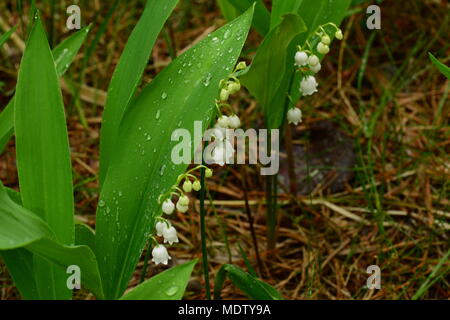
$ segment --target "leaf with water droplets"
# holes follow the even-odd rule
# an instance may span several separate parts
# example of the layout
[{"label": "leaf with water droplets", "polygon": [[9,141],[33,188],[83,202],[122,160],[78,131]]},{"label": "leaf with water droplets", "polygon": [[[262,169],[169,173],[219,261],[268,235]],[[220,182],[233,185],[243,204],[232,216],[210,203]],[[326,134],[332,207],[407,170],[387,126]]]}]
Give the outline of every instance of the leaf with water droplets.
[{"label": "leaf with water droplets", "polygon": [[197,259],[189,262],[172,268],[161,273],[144,282],[122,297],[121,300],[180,300],[183,296],[185,290],[189,281],[193,269],[197,262]]},{"label": "leaf with water droplets", "polygon": [[[227,25],[216,31],[180,56],[154,78],[150,83],[133,102],[124,117],[119,129],[120,135],[114,142],[114,153],[111,158],[110,167],[102,188],[101,197],[111,207],[111,211],[120,210],[118,218],[122,226],[119,230],[104,208],[98,208],[97,215],[96,248],[100,256],[99,260],[107,294],[113,294],[107,298],[118,298],[125,290],[147,240],[145,236],[147,232],[153,233],[155,215],[160,214],[160,206],[157,200],[159,195],[167,191],[176,181],[179,175],[186,170],[188,164],[172,164],[170,159],[172,148],[179,142],[171,141],[172,132],[179,127],[187,129],[192,135],[194,128],[194,121],[201,121],[205,130],[215,109],[215,100],[218,94],[220,81],[228,76],[228,72],[224,69],[224,65],[233,67],[236,63],[245,41],[251,23],[253,10],[250,10],[236,19],[232,26]],[[118,208],[112,201],[113,190],[123,189],[124,195]],[[224,34],[231,29],[229,38],[222,44],[213,44],[213,38],[224,39]],[[136,152],[137,143],[146,151],[144,156]],[[224,58],[216,57],[217,48],[224,53]],[[111,236],[115,234],[116,242],[114,246],[110,245]],[[144,131],[152,137],[152,141],[145,141]],[[198,68],[194,67],[195,63],[188,62],[202,62]],[[190,80],[189,86],[184,84],[184,80]],[[242,37],[239,42],[236,38],[239,33]],[[163,93],[167,93],[167,98],[162,100]],[[182,75],[177,73],[183,67]],[[232,53],[227,52],[233,47]],[[195,149],[192,143],[191,150]],[[140,126],[143,131],[138,130]]]}]

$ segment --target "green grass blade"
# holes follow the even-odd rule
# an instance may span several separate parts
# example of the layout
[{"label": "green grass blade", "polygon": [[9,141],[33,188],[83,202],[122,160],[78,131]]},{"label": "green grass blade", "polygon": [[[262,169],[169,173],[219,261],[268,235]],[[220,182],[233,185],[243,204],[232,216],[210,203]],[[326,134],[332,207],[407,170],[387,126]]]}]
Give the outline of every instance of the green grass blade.
[{"label": "green grass blade", "polygon": [[[55,62],[58,76],[61,76],[65,73],[75,57],[90,30],[90,26],[82,29],[72,35],[63,41],[53,51],[53,55]],[[12,136],[14,131],[14,97],[0,114],[0,154],[4,148]]]},{"label": "green grass blade", "polygon": [[194,267],[198,260],[194,260],[189,262],[169,269],[159,274],[144,282],[123,296],[120,300],[181,300],[185,291]]},{"label": "green grass blade", "polygon": [[[16,90],[14,119],[16,138],[17,163],[21,195],[23,205],[46,221],[57,238],[61,243],[69,245],[74,242],[74,223],[73,219],[74,207],[71,162],[62,96],[55,65],[45,32],[39,17],[35,16],[35,23],[31,31],[21,63]],[[36,281],[41,298],[52,299],[69,299],[71,295],[65,284],[66,274],[42,259],[35,258]]]},{"label": "green grass blade", "polygon": [[244,13],[247,10],[255,3],[256,3],[254,11],[253,25],[255,29],[260,35],[265,36],[269,32],[270,22],[270,13],[264,4],[262,0],[226,0],[235,7],[240,14]]},{"label": "green grass blade", "polygon": [[194,121],[203,121],[203,131],[210,122],[219,88],[219,82],[231,73],[241,51],[249,30],[253,13],[251,9],[243,15],[207,37],[174,61],[155,78],[132,104],[124,118],[120,128],[121,136],[114,142],[117,151],[111,159],[111,165],[102,189],[100,205],[97,210],[96,245],[106,298],[117,298],[121,296],[128,284],[149,235],[153,233],[154,217],[160,213],[160,207],[157,202],[158,196],[169,189],[175,182],[179,174],[186,170],[186,164],[174,165],[170,158],[172,149],[177,143],[170,140],[174,129],[184,128],[193,133]]},{"label": "green grass blade", "polygon": [[283,300],[283,298],[279,292],[274,288],[253,276],[234,265],[225,264],[220,268],[215,280],[214,291],[214,299],[218,300],[220,297],[224,282],[227,277],[232,281],[234,285],[240,289],[249,299],[256,300]]},{"label": "green grass blade", "polygon": [[445,65],[435,58],[433,54],[429,53],[428,52],[429,57],[432,62],[439,70],[443,75],[447,77],[447,79],[450,79],[450,68]]},{"label": "green grass blade", "polygon": [[[37,263],[41,268],[46,265],[41,261],[35,259],[37,255],[43,260],[48,261],[48,266],[52,261],[52,268],[54,268],[64,275],[64,283],[61,284],[66,288],[66,280],[68,276],[65,272],[67,266],[74,265],[78,265],[82,271],[82,285],[89,289],[99,298],[103,298],[102,287],[96,258],[92,250],[86,246],[67,246],[56,241],[56,237],[45,222],[35,214],[13,201],[0,181],[0,247],[3,257],[7,256],[15,259],[11,263],[16,263],[22,260],[23,264],[16,267],[16,274],[25,273],[19,280],[13,277],[17,284],[21,282],[21,287],[26,287],[26,291],[21,291],[25,298],[40,299],[44,298],[41,293],[38,280],[43,280],[31,276],[30,271],[35,272],[36,266],[29,262]],[[29,254],[24,249],[28,250],[34,254],[34,260],[29,258]],[[28,283],[22,283],[28,280]]]},{"label": "green grass blade", "polygon": [[236,8],[227,0],[217,0],[217,2],[222,13],[226,20],[229,21],[233,20],[238,17],[239,14]]},{"label": "green grass blade", "polygon": [[2,46],[10,37],[15,31],[17,27],[16,25],[15,27],[14,27],[0,36],[0,49]]},{"label": "green grass blade", "polygon": [[100,185],[104,180],[112,154],[116,147],[118,129],[123,116],[138,86],[148,60],[157,37],[168,18],[178,2],[178,0],[168,0],[164,1],[148,1],[142,16],[139,20],[128,40],[114,73],[108,89],[107,99],[103,115],[100,143]]}]

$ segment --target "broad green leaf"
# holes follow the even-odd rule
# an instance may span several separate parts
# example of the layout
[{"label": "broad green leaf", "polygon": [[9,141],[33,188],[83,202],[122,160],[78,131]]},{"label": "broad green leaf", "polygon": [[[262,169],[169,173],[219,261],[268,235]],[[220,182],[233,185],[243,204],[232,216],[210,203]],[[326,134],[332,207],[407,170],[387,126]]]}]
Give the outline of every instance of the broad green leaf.
[{"label": "broad green leaf", "polygon": [[[24,263],[16,267],[16,275],[22,276],[18,279],[12,274],[16,284],[21,283],[21,287],[26,289],[21,291],[25,298],[43,298],[41,293],[37,294],[39,288],[34,290],[34,280],[38,279],[30,276],[29,271],[36,269],[32,264],[37,261],[28,258],[25,248],[42,259],[53,262],[58,269],[64,276],[63,288],[66,288],[66,280],[68,276],[65,272],[66,268],[71,265],[78,265],[82,271],[82,285],[91,290],[99,298],[103,298],[102,287],[99,273],[96,258],[92,250],[86,246],[69,246],[59,243],[47,224],[35,214],[13,201],[10,197],[6,189],[0,182],[0,251],[2,251],[2,256],[7,260],[12,257],[15,263],[21,261]],[[27,280],[31,282],[27,283],[22,283]],[[42,265],[42,261],[37,262]]]},{"label": "broad green leaf", "polygon": [[201,41],[174,61],[157,76],[142,92],[130,107],[124,117],[115,149],[101,193],[97,214],[96,235],[96,247],[106,298],[117,298],[121,296],[128,284],[149,235],[153,233],[155,216],[160,214],[159,195],[165,192],[176,182],[178,175],[186,170],[187,164],[174,164],[171,159],[172,148],[179,143],[170,140],[175,129],[184,128],[193,134],[195,121],[201,121],[205,130],[215,109],[215,100],[218,96],[219,82],[230,74],[239,56],[249,30],[253,11],[251,7],[246,13]]},{"label": "broad green leaf", "polygon": [[[78,31],[60,43],[53,51],[53,55],[55,62],[58,76],[62,76],[70,65],[84,41],[90,29],[90,25]],[[0,114],[0,154],[5,146],[13,135],[14,123],[14,97]]]},{"label": "broad green leaf", "polygon": [[[62,96],[54,62],[42,23],[37,15],[21,62],[16,89],[14,120],[15,127],[17,163],[20,189],[23,205],[46,221],[55,235],[57,240],[64,244],[71,245],[74,241],[74,228],[73,215],[74,207],[71,162]],[[71,293],[65,285],[66,274],[48,262],[37,257],[34,261],[34,266],[36,273],[36,282],[40,297],[44,299],[67,299],[71,297]]]},{"label": "broad green leaf", "polygon": [[110,159],[116,148],[116,144],[120,122],[128,106],[134,95],[148,61],[152,49],[159,33],[168,18],[178,2],[178,0],[167,0],[163,1],[147,1],[146,8],[129,38],[114,73],[108,89],[106,105],[103,114],[100,143],[100,186],[103,182],[109,165]]},{"label": "broad green leaf", "polygon": [[[24,270],[24,266],[33,267],[33,255],[24,249],[3,251],[3,256],[6,265],[19,290],[25,299],[35,299],[37,292],[34,278],[34,274],[27,269]],[[86,37],[91,27],[87,27],[77,32],[72,34],[53,50],[53,55],[56,60],[55,64],[59,77],[67,70],[67,66],[71,63]],[[5,109],[0,115],[0,153],[13,134],[14,110],[14,99],[12,99]],[[16,203],[21,204],[20,194],[8,188],[9,195]]]},{"label": "broad green leaf", "polygon": [[15,31],[17,27],[16,25],[15,27],[14,27],[0,36],[0,47],[2,47],[2,46],[10,37]]},{"label": "broad green leaf", "polygon": [[250,299],[255,300],[283,300],[283,298],[279,292],[274,288],[246,272],[236,266],[228,264],[224,264],[219,270],[216,276],[214,288],[214,297],[216,300],[220,298],[221,293],[225,279],[228,277],[233,283],[237,287]]},{"label": "broad green leaf", "polygon": [[450,79],[450,68],[442,63],[437,59],[435,58],[433,54],[429,53],[428,52],[429,57],[432,62],[439,70],[443,75],[447,77],[447,79]]},{"label": "broad green leaf", "polygon": [[169,269],[154,276],[136,287],[119,299],[124,300],[181,300],[183,296],[190,278],[193,269],[197,262],[197,259],[189,262]]},{"label": "broad green leaf", "polygon": [[[270,31],[259,48],[248,72],[240,78],[242,82],[256,98],[262,107],[266,117],[267,124],[269,128],[276,128],[278,124],[282,121],[282,113],[270,110],[271,103],[285,75],[285,69],[289,66],[290,68],[295,69],[291,60],[287,67],[286,58],[286,54],[288,47],[296,35],[307,30],[301,18],[296,14],[286,14],[279,25]],[[279,105],[277,110],[282,110],[283,106]],[[284,103],[284,100],[279,103]]]},{"label": "broad green leaf", "polygon": [[297,13],[300,6],[303,0],[273,0],[272,3],[272,8],[270,24],[270,29],[272,29],[277,26],[279,25],[282,20],[282,16],[288,13]]},{"label": "broad green leaf", "polygon": [[270,13],[264,4],[262,0],[226,0],[231,4],[237,9],[238,13],[242,14],[256,3],[254,11],[253,25],[255,29],[260,35],[265,36],[269,32],[270,20]]}]

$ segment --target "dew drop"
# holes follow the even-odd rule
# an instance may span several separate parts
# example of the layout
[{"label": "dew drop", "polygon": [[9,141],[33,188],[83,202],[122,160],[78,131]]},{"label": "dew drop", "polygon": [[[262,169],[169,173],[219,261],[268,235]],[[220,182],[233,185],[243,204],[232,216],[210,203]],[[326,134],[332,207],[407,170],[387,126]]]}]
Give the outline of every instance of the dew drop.
[{"label": "dew drop", "polygon": [[164,292],[169,296],[173,296],[178,292],[179,288],[178,286],[173,286],[169,288]]},{"label": "dew drop", "polygon": [[155,116],[155,119],[158,120],[159,120],[160,116],[160,110],[158,110]]},{"label": "dew drop", "polygon": [[163,92],[161,97],[163,100],[167,99],[167,95],[168,96],[166,92]]},{"label": "dew drop", "polygon": [[99,207],[104,207],[105,205],[105,201],[104,200],[100,200],[98,204]]}]

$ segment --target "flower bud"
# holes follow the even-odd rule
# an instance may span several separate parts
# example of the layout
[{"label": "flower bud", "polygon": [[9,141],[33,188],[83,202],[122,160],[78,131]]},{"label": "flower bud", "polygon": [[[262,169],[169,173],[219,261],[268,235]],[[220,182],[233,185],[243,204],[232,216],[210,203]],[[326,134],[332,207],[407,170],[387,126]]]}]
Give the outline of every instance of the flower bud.
[{"label": "flower bud", "polygon": [[222,89],[220,93],[220,100],[224,102],[228,100],[230,94],[228,90],[226,89]]},{"label": "flower bud", "polygon": [[247,68],[246,62],[245,61],[241,61],[241,63],[240,61],[236,67],[236,71],[242,70],[246,68]]},{"label": "flower bud", "polygon": [[320,62],[319,58],[315,55],[311,55],[308,59],[308,64],[310,67],[315,66]]},{"label": "flower bud", "polygon": [[196,192],[197,191],[201,190],[201,185],[200,181],[196,180],[196,182],[195,180],[193,184],[193,188]]},{"label": "flower bud", "polygon": [[178,201],[178,203],[179,203],[183,206],[188,206],[190,201],[188,196],[184,195],[183,196],[182,195]]},{"label": "flower bud", "polygon": [[330,45],[331,41],[330,37],[328,35],[324,35],[321,39],[321,42],[325,45]]},{"label": "flower bud", "polygon": [[314,73],[318,73],[321,69],[321,65],[319,62],[318,64],[314,66],[310,66],[310,70]]},{"label": "flower bud", "polygon": [[213,173],[214,172],[210,169],[208,167],[205,171],[205,177],[208,178],[212,177]]},{"label": "flower bud", "polygon": [[343,34],[341,30],[340,29],[336,31],[335,35],[336,39],[341,40],[343,39]]},{"label": "flower bud", "polygon": [[183,205],[180,201],[178,201],[176,207],[179,212],[184,213],[188,211],[189,207],[187,205]]},{"label": "flower bud", "polygon": [[192,190],[192,184],[190,180],[185,180],[184,184],[183,185],[183,190],[187,193],[191,192]]},{"label": "flower bud", "polygon": [[329,53],[330,49],[328,45],[326,45],[321,42],[317,45],[317,50],[320,54],[327,55],[325,54]]},{"label": "flower bud", "polygon": [[236,82],[231,82],[228,86],[228,92],[229,90],[230,94],[234,94],[238,92],[241,88],[241,87],[240,83]]}]

